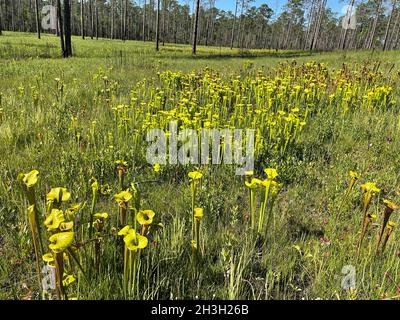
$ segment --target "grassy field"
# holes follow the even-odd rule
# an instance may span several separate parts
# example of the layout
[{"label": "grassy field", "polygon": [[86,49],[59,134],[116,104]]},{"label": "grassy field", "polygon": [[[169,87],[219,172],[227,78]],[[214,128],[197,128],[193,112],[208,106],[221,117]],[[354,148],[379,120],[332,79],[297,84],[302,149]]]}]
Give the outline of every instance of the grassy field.
[{"label": "grassy field", "polygon": [[[197,57],[191,57],[189,46],[166,44],[157,54],[152,43],[73,39],[74,57],[66,60],[59,58],[58,38],[46,34],[40,42],[31,34],[5,32],[0,38],[0,299],[39,299],[43,298],[98,299],[398,299],[400,295],[400,233],[383,219],[394,209],[389,219],[396,223],[400,220],[393,204],[384,201],[399,202],[399,147],[400,56],[398,52],[342,52],[316,53],[284,51],[247,51],[200,47]],[[253,177],[237,176],[230,165],[169,165],[153,166],[147,163],[145,136],[149,128],[167,128],[170,120],[176,120],[182,128],[252,128],[256,130],[256,164]],[[41,256],[47,253],[47,264],[64,267],[64,283],[44,292],[40,284],[46,274],[38,272],[34,249],[40,237],[43,249],[37,248],[40,271],[46,265]],[[73,241],[58,251],[48,245],[50,236],[73,233]],[[28,188],[19,174],[39,171],[38,182]],[[126,223],[137,229],[123,238],[116,234]],[[31,215],[36,213],[41,236],[32,236],[31,226],[36,224]],[[137,217],[150,212],[155,211],[155,217],[144,223]],[[46,196],[55,187],[67,187],[61,194]],[[204,208],[204,215],[193,218],[193,207]],[[56,223],[54,210],[61,210],[62,223]],[[188,173],[199,171],[201,179],[189,178]],[[383,225],[384,231],[378,252],[376,244]],[[143,236],[149,241],[143,249],[132,248],[144,244]],[[34,202],[28,195],[33,189],[36,195]],[[358,179],[349,175],[350,171],[358,172]],[[259,214],[266,217],[259,227]],[[126,221],[120,221],[122,214],[128,215]],[[251,191],[255,202],[250,206]],[[366,182],[375,182],[378,189]]]}]

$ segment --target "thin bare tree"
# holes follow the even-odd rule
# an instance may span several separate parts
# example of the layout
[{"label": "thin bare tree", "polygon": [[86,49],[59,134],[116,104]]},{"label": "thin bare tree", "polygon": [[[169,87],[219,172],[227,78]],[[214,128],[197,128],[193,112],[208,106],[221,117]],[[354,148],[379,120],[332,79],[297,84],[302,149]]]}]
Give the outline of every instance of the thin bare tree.
[{"label": "thin bare tree", "polygon": [[127,28],[128,10],[128,0],[125,0],[124,2],[123,19],[123,40],[126,40],[127,34]]},{"label": "thin bare tree", "polygon": [[376,31],[379,18],[383,0],[378,0],[378,2],[376,6],[375,18],[374,18],[371,30],[370,35],[368,39],[366,48],[369,49],[371,49],[375,38]]},{"label": "thin bare tree", "polygon": [[198,0],[196,1],[195,18],[193,30],[193,37],[192,54],[196,56],[197,48],[198,28],[199,21],[200,5],[200,0]]},{"label": "thin bare tree", "polygon": [[57,12],[58,32],[60,39],[61,49],[62,55],[63,57],[67,57],[66,49],[65,48],[64,31],[62,14],[61,1],[59,0],[57,0],[57,9],[56,7]]},{"label": "thin bare tree", "polygon": [[322,20],[325,13],[325,9],[327,0],[321,0],[318,12],[317,19],[312,38],[310,46],[310,50],[315,50],[315,49],[317,45],[318,39],[320,32]]},{"label": "thin bare tree", "polygon": [[239,0],[236,0],[235,5],[235,11],[233,20],[231,36],[231,42],[230,46],[231,50],[233,49],[235,36],[235,32],[237,16],[238,6]]},{"label": "thin bare tree", "polygon": [[65,45],[66,57],[68,57],[72,56],[72,50],[71,31],[71,11],[70,0],[64,0],[64,11],[65,31]]},{"label": "thin bare tree", "polygon": [[95,38],[94,37],[94,21],[93,4],[93,0],[89,0],[89,15],[91,30],[91,39]]},{"label": "thin bare tree", "polygon": [[143,17],[142,32],[143,42],[147,41],[146,40],[146,11],[147,7],[146,0],[144,0],[143,7]]},{"label": "thin bare tree", "polygon": [[36,25],[38,39],[41,39],[40,21],[39,18],[39,7],[38,0],[35,0],[35,9]]},{"label": "thin bare tree", "polygon": [[0,1],[0,37],[2,34],[2,17],[3,11],[2,13],[2,8],[1,4],[2,4]]},{"label": "thin bare tree", "polygon": [[160,1],[162,0],[157,0],[157,8],[156,25],[156,51],[159,51],[160,29]]},{"label": "thin bare tree", "polygon": [[98,40],[99,36],[99,10],[97,0],[96,0],[95,5],[95,23],[96,29],[95,27],[96,31],[96,40]]},{"label": "thin bare tree", "polygon": [[400,10],[397,10],[397,15],[394,26],[393,25],[392,31],[392,35],[390,41],[390,47],[391,49],[395,49],[397,46],[397,42],[399,38],[400,32]]},{"label": "thin bare tree", "polygon": [[81,28],[81,35],[82,39],[85,39],[85,25],[84,8],[84,0],[80,0],[80,12]]},{"label": "thin bare tree", "polygon": [[387,50],[389,42],[390,27],[392,22],[394,13],[396,8],[397,0],[392,0],[392,9],[390,13],[386,28],[385,32],[383,48],[383,51]]}]

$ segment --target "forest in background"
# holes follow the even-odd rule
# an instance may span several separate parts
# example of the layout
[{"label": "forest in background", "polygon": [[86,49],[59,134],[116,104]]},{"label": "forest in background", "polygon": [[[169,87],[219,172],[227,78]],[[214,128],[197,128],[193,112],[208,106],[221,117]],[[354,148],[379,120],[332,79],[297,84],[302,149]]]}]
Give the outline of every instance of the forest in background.
[{"label": "forest in background", "polygon": [[266,3],[258,7],[254,5],[254,0],[232,0],[235,10],[225,11],[215,7],[215,0],[189,0],[185,1],[169,0],[88,0],[84,1],[74,0],[0,0],[0,30],[28,32],[37,32],[43,17],[41,10],[45,5],[64,6],[68,4],[67,13],[71,18],[70,26],[72,35],[79,35],[83,37],[151,41],[185,44],[196,42],[201,45],[232,47],[244,49],[317,50],[352,49],[378,49],[389,50],[398,49],[400,45],[400,1],[394,0],[343,1],[343,6],[350,8],[340,17],[327,6],[327,0],[288,0],[279,12],[275,12]]}]

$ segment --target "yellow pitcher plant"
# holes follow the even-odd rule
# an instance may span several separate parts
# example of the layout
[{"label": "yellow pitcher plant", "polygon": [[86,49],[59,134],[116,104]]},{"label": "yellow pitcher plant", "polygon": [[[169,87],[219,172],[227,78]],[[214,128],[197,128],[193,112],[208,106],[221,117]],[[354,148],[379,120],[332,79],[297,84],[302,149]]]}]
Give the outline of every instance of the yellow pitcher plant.
[{"label": "yellow pitcher plant", "polygon": [[128,204],[131,200],[133,196],[131,192],[128,190],[119,193],[114,196],[115,201],[118,203],[119,211],[119,225],[123,225],[126,224],[128,207]]},{"label": "yellow pitcher plant", "polygon": [[[271,211],[272,213],[272,208],[273,202],[270,202],[270,200],[271,186],[277,183],[273,180],[278,176],[278,173],[276,169],[271,168],[267,168],[263,170],[267,175],[267,179],[263,180],[260,185],[261,191],[261,200],[259,216],[258,225],[258,230],[257,230],[259,234],[262,234],[264,226],[264,220],[265,214],[267,213],[267,209],[268,203],[270,206],[268,212]],[[277,188],[275,186],[274,192]]]},{"label": "yellow pitcher plant", "polygon": [[35,254],[36,264],[36,269],[38,276],[39,283],[41,284],[41,277],[40,258],[43,251],[43,247],[41,235],[41,231],[38,208],[36,200],[35,191],[35,187],[38,181],[38,177],[39,173],[36,169],[26,174],[20,174],[19,178],[22,182],[25,194],[28,200],[29,206],[27,212],[28,222],[30,227]]},{"label": "yellow pitcher plant", "polygon": [[125,297],[128,298],[134,297],[137,293],[139,281],[139,275],[140,251],[148,246],[148,241],[147,237],[143,236],[130,226],[128,225],[121,229],[118,233],[118,235],[123,236],[124,244],[124,268],[123,285]]},{"label": "yellow pitcher plant", "polygon": [[363,197],[362,210],[363,216],[362,227],[359,241],[357,249],[357,256],[359,256],[363,240],[367,231],[368,227],[373,219],[376,218],[376,215],[368,213],[368,210],[371,203],[372,198],[375,193],[380,192],[380,188],[377,188],[376,184],[372,182],[368,182],[364,184],[361,187],[363,191]]},{"label": "yellow pitcher plant", "polygon": [[385,208],[383,216],[383,220],[380,233],[379,234],[377,244],[376,252],[378,255],[379,250],[379,246],[382,240],[383,235],[386,227],[388,223],[393,212],[399,208],[395,203],[389,200],[385,199],[384,202]]},{"label": "yellow pitcher plant", "polygon": [[203,175],[201,172],[197,171],[192,171],[194,172],[189,172],[188,175],[190,179],[191,197],[191,206],[192,226],[192,237],[195,237],[195,222],[194,213],[196,198],[197,189]]},{"label": "yellow pitcher plant", "polygon": [[259,187],[262,183],[263,182],[259,179],[250,177],[254,174],[253,173],[252,171],[251,174],[247,174],[245,183],[249,190],[250,206],[250,223],[251,229],[255,229],[256,220],[255,213],[256,207],[255,209],[255,204],[256,192]]}]

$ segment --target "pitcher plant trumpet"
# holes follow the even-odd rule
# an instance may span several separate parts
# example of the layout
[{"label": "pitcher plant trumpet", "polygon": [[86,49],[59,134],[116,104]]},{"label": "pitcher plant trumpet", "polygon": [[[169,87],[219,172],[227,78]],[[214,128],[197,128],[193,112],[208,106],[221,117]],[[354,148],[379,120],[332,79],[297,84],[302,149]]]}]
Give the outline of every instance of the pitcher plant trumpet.
[{"label": "pitcher plant trumpet", "polygon": [[386,199],[385,198],[384,203],[385,207],[382,225],[381,228],[378,238],[376,252],[377,255],[379,252],[379,246],[382,240],[383,235],[386,227],[388,223],[393,212],[399,208],[395,203]]}]

